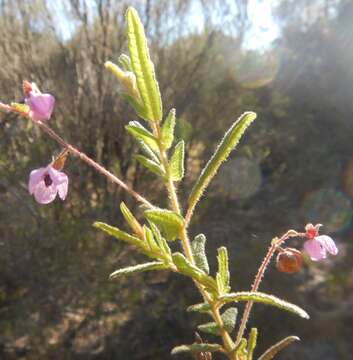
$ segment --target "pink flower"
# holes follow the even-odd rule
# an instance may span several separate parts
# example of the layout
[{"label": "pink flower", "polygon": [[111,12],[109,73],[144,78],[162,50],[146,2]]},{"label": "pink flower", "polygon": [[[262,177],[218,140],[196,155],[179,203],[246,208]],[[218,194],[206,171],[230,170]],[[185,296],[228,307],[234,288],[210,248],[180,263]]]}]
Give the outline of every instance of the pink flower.
[{"label": "pink flower", "polygon": [[334,241],[332,238],[326,235],[318,235],[319,227],[323,226],[320,223],[314,226],[311,224],[307,224],[305,229],[306,231],[306,236],[308,240],[304,244],[304,248],[305,250],[313,261],[316,261],[327,258],[327,252],[333,255],[338,255],[338,250]]},{"label": "pink flower", "polygon": [[30,115],[31,119],[36,121],[41,120],[47,120],[50,118],[54,108],[55,99],[52,95],[48,94],[43,94],[39,92],[34,91],[30,91],[29,95],[26,99],[26,103],[30,109]]},{"label": "pink flower", "polygon": [[61,199],[65,200],[68,190],[68,178],[66,174],[53,168],[53,165],[47,165],[49,166],[37,169],[31,171],[28,186],[29,193],[34,195],[36,201],[41,204],[47,204],[55,200],[57,193]]}]

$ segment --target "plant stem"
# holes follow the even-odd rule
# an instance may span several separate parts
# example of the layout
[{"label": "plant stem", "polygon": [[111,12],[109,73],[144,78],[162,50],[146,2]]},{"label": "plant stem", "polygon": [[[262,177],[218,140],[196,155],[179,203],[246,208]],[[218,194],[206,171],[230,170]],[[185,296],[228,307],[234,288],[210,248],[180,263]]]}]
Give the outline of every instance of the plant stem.
[{"label": "plant stem", "polygon": [[131,188],[125,183],[116,176],[95,161],[79,150],[73,146],[69,144],[62,138],[53,130],[48,126],[44,123],[40,121],[33,122],[42,129],[46,133],[63,147],[67,149],[71,154],[79,158],[93,168],[98,172],[108,178],[112,182],[116,184],[122,188],[135,198],[138,201],[142,203],[151,208],[154,206],[151,203]]},{"label": "plant stem", "polygon": [[[160,159],[167,175],[168,180],[166,183],[166,187],[171,207],[174,211],[180,215],[182,215],[182,213],[177,194],[176,188],[173,181],[170,176],[168,160],[167,154],[162,145],[160,139],[160,128],[158,123],[152,121],[151,127],[158,144],[160,155]],[[212,299],[208,293],[201,284],[194,280],[196,286],[200,292],[204,300],[210,304],[212,316],[219,328],[227,356],[232,360],[232,352],[234,345],[230,335],[224,327],[223,321],[220,315],[218,306]],[[195,263],[187,231],[187,224],[186,222],[180,233],[180,238],[183,251],[187,259],[193,264]]]},{"label": "plant stem", "polygon": [[[304,234],[299,233],[294,230],[288,230],[280,239],[276,238],[272,240],[271,245],[268,250],[263,261],[260,266],[254,280],[253,284],[251,288],[251,292],[256,292],[258,289],[262,280],[266,270],[270,262],[273,255],[279,246],[284,243],[287,239],[291,237],[301,236]],[[235,344],[236,347],[240,342],[244,334],[251,310],[253,305],[253,301],[247,301],[244,311],[239,328]]]}]

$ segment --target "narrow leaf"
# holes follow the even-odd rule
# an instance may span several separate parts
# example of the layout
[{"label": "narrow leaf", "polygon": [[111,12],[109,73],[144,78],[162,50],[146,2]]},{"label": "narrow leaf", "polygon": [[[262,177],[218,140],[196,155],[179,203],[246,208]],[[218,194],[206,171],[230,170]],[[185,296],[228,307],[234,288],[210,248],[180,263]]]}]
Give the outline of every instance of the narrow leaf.
[{"label": "narrow leaf", "polygon": [[208,303],[199,303],[201,304],[197,304],[189,306],[187,309],[188,312],[195,312],[206,313],[210,311],[211,309],[210,304]]},{"label": "narrow leaf", "polygon": [[153,233],[155,239],[161,251],[170,257],[171,255],[171,250],[166,240],[161,234],[159,230],[156,225],[151,222],[150,223],[151,229]]},{"label": "narrow leaf", "polygon": [[[236,322],[237,314],[238,312],[236,308],[228,308],[221,316],[221,317],[223,321],[223,325],[227,332],[231,333],[234,329]],[[208,322],[210,323],[203,324],[198,326],[198,329],[203,332],[215,335],[219,335],[220,334],[220,330],[218,326],[215,322]]]},{"label": "narrow leaf", "polygon": [[125,71],[132,71],[131,61],[129,56],[125,54],[121,54],[119,57],[119,62]]},{"label": "narrow leaf", "polygon": [[248,351],[247,360],[252,360],[253,358],[253,353],[256,346],[257,342],[258,331],[257,328],[252,328],[250,332],[248,343]]},{"label": "narrow leaf", "polygon": [[165,173],[161,166],[159,164],[152,160],[142,155],[135,155],[134,157],[139,163],[152,172],[157,175],[163,177],[161,178],[165,178]]},{"label": "narrow leaf", "polygon": [[300,338],[296,336],[291,336],[284,338],[284,339],[272,346],[267,350],[266,350],[264,354],[263,354],[257,359],[260,360],[269,360],[273,359],[276,354],[284,348],[292,343],[296,341],[300,341]]},{"label": "narrow leaf", "polygon": [[126,126],[125,127],[128,132],[137,139],[143,142],[153,150],[155,151],[159,151],[158,145],[156,140],[152,133],[142,126],[139,122],[135,121],[130,121],[128,125]]},{"label": "narrow leaf", "polygon": [[182,139],[176,146],[173,154],[171,158],[169,166],[170,166],[170,175],[173,181],[181,181],[184,175],[184,155],[185,149],[184,142]]},{"label": "narrow leaf", "polygon": [[144,235],[143,234],[143,230],[141,226],[137,220],[131,212],[127,207],[124,202],[121,202],[120,207],[121,212],[124,218],[130,227],[134,232],[136,234],[140,236]]},{"label": "narrow leaf", "polygon": [[221,345],[217,344],[205,343],[198,344],[200,343],[195,343],[191,345],[183,345],[175,347],[171,352],[172,356],[173,355],[184,352],[190,352],[194,353],[203,352],[215,352],[220,350],[221,349]]},{"label": "narrow leaf", "polygon": [[159,250],[159,248],[154,238],[152,231],[145,225],[144,224],[143,230],[145,235],[144,237],[147,244],[150,250],[153,251]]},{"label": "narrow leaf", "polygon": [[235,148],[246,129],[252,123],[256,117],[256,114],[252,112],[245,112],[231,127],[227,132],[211,158],[202,171],[189,196],[189,208],[193,210],[193,209],[197,203],[208,185],[217,172],[220,166],[228,157],[231,151]]},{"label": "narrow leaf", "polygon": [[166,119],[163,124],[162,128],[161,129],[161,142],[164,149],[169,149],[171,146],[173,142],[174,138],[175,118],[175,109],[171,109]]},{"label": "narrow leaf", "polygon": [[216,276],[216,279],[218,284],[219,292],[222,294],[228,293],[230,290],[230,285],[229,287],[230,279],[228,260],[228,253],[226,248],[221,246],[218,250],[217,260],[218,262],[218,272]]},{"label": "narrow leaf", "polygon": [[298,306],[291,303],[287,302],[272,295],[269,295],[265,293],[257,292],[235,292],[237,293],[232,293],[224,295],[219,298],[220,302],[225,303],[244,301],[251,301],[265,304],[273,306],[287,311],[295,314],[305,319],[309,319],[309,315],[302,309]]},{"label": "narrow leaf", "polygon": [[159,122],[162,118],[162,104],[158,84],[155,77],[154,66],[150,59],[145,32],[137,12],[134,8],[129,7],[126,13],[126,21],[128,44],[129,53],[131,61],[132,68],[137,80],[137,85],[144,104],[146,109],[146,116],[145,120]]},{"label": "narrow leaf", "polygon": [[124,93],[122,94],[125,99],[129,101],[130,105],[133,107],[136,112],[137,115],[143,119],[147,118],[147,112],[145,108],[140,99],[137,99],[137,98],[126,93]]},{"label": "narrow leaf", "polygon": [[208,288],[212,290],[216,290],[216,286],[215,282],[213,278],[209,276],[197,267],[192,264],[185,258],[183,254],[177,252],[172,255],[172,259],[178,270],[181,274],[188,276],[196,280]]},{"label": "narrow leaf", "polygon": [[175,240],[178,236],[180,231],[184,225],[184,221],[183,217],[172,211],[164,209],[155,209],[151,210],[146,210],[144,213],[146,219],[150,221],[156,225],[164,234],[167,240]]},{"label": "narrow leaf", "polygon": [[167,268],[165,264],[161,262],[155,261],[156,262],[151,262],[128,267],[120,269],[117,270],[110,274],[109,278],[112,279],[118,278],[119,276],[126,275],[131,275],[137,273],[154,270],[166,269]]},{"label": "narrow leaf", "polygon": [[209,266],[208,261],[206,255],[205,248],[206,238],[204,234],[198,234],[191,243],[191,246],[196,266],[198,267],[206,273],[209,274]]},{"label": "narrow leaf", "polygon": [[142,241],[138,238],[131,235],[117,228],[101,222],[94,222],[93,226],[102,230],[112,236],[118,239],[126,242],[132,245],[138,246],[139,247],[143,245]]}]

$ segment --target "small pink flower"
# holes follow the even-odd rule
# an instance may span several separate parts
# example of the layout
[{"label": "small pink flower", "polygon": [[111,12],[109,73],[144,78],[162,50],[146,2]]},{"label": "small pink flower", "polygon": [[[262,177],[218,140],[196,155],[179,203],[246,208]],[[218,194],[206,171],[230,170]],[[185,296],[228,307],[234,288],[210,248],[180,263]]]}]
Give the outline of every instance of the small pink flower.
[{"label": "small pink flower", "polygon": [[57,193],[61,199],[65,200],[68,190],[68,178],[66,174],[53,168],[53,165],[47,165],[49,166],[37,169],[31,171],[28,186],[29,193],[34,195],[36,201],[41,204],[47,204],[55,200]]},{"label": "small pink flower", "polygon": [[319,224],[313,226],[312,224],[308,224],[305,228],[306,232],[306,236],[308,240],[304,244],[304,248],[305,250],[313,261],[316,261],[327,258],[327,252],[333,255],[338,255],[338,250],[334,241],[332,238],[326,235],[318,235],[319,228],[323,225]]}]

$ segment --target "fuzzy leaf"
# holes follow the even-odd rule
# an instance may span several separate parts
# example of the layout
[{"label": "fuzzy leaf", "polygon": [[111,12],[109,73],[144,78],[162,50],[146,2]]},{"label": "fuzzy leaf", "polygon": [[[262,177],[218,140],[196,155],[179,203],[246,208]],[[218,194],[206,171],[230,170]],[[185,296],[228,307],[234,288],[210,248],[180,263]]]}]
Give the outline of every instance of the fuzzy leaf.
[{"label": "fuzzy leaf", "polygon": [[253,358],[253,353],[257,343],[257,338],[258,332],[257,328],[252,328],[250,332],[248,343],[248,349],[247,360],[252,360]]},{"label": "fuzzy leaf", "polygon": [[150,59],[146,36],[137,11],[133,8],[129,7],[126,13],[126,21],[128,44],[129,53],[131,61],[131,65],[137,81],[137,85],[146,110],[146,116],[145,120],[159,122],[162,118],[162,104],[158,84],[155,77],[154,66]]},{"label": "fuzzy leaf", "polygon": [[178,236],[180,231],[184,225],[184,221],[183,217],[172,211],[164,209],[155,209],[151,210],[146,210],[144,213],[146,219],[150,221],[156,225],[164,234],[166,239],[172,241],[170,240],[175,240]]},{"label": "fuzzy leaf", "polygon": [[[238,312],[236,308],[228,308],[221,316],[221,317],[223,321],[224,328],[230,333],[233,331],[236,323],[237,314]],[[215,335],[219,335],[220,333],[218,325],[214,322],[208,322],[210,323],[203,324],[198,326],[198,329],[203,332]]]},{"label": "fuzzy leaf", "polygon": [[119,57],[119,62],[125,71],[129,71],[131,72],[133,71],[131,65],[131,61],[129,56],[125,54],[121,54]]},{"label": "fuzzy leaf", "polygon": [[122,93],[123,97],[129,102],[134,109],[137,115],[143,119],[147,118],[147,113],[145,108],[140,99],[137,99],[137,98],[126,93]]},{"label": "fuzzy leaf", "polygon": [[152,133],[142,126],[139,122],[135,121],[130,121],[128,125],[126,126],[125,127],[128,132],[138,140],[142,141],[143,142],[153,150],[155,151],[159,151],[158,145],[156,140]]},{"label": "fuzzy leaf", "polygon": [[157,261],[153,261],[155,262],[151,262],[128,267],[120,269],[117,270],[110,274],[109,278],[112,279],[118,278],[119,276],[126,275],[131,275],[137,273],[154,270],[166,269],[167,268],[165,264],[161,262]]},{"label": "fuzzy leaf", "polygon": [[229,292],[230,290],[230,285],[229,287],[230,280],[230,276],[228,266],[229,268],[228,261],[228,253],[226,248],[221,246],[218,250],[217,260],[218,262],[218,271],[216,277],[218,287],[220,294],[224,294]]},{"label": "fuzzy leaf", "polygon": [[150,223],[151,229],[154,237],[158,245],[162,252],[166,254],[169,258],[171,255],[171,250],[166,240],[161,234],[159,230],[156,225],[151,222]]},{"label": "fuzzy leaf", "polygon": [[247,340],[244,338],[242,338],[236,348],[234,349],[234,353],[236,354],[235,358],[238,359],[244,359],[246,358],[248,354],[247,353]]},{"label": "fuzzy leaf", "polygon": [[163,124],[162,128],[161,129],[161,142],[164,149],[169,149],[171,146],[173,142],[174,138],[175,118],[175,109],[171,109],[166,119]]},{"label": "fuzzy leaf", "polygon": [[204,234],[198,234],[191,243],[191,246],[196,266],[198,267],[206,273],[209,274],[209,266],[205,251],[205,248],[206,238]]},{"label": "fuzzy leaf", "polygon": [[256,302],[274,306],[281,309],[291,312],[305,319],[309,319],[309,315],[302,309],[298,306],[268,294],[259,292],[235,292],[237,293],[232,293],[224,295],[219,298],[220,302],[225,303],[244,301],[251,301]]},{"label": "fuzzy leaf", "polygon": [[256,117],[256,114],[252,112],[245,112],[231,127],[226,133],[224,137],[218,146],[215,152],[201,173],[193,188],[189,197],[189,208],[193,209],[201,197],[204,191],[217,172],[222,163],[227,159],[230,153],[236,146],[247,128],[253,121]]},{"label": "fuzzy leaf", "polygon": [[221,349],[221,345],[217,344],[205,343],[198,344],[200,343],[195,343],[191,345],[183,345],[175,347],[171,352],[172,356],[173,355],[184,352],[190,352],[194,353],[201,352],[215,352]]},{"label": "fuzzy leaf", "polygon": [[134,158],[141,164],[149,170],[155,174],[162,177],[163,178],[165,178],[165,173],[163,169],[159,164],[152,160],[142,155],[135,155]]},{"label": "fuzzy leaf", "polygon": [[216,284],[213,278],[209,276],[197,267],[192,264],[185,258],[183,254],[177,252],[172,255],[172,257],[173,261],[177,268],[180,273],[190,277],[196,280],[208,288],[212,290],[216,290]]},{"label": "fuzzy leaf", "polygon": [[284,348],[292,343],[296,341],[300,341],[300,338],[296,336],[289,336],[280,341],[266,350],[264,354],[263,354],[257,359],[260,360],[269,360],[273,359],[276,354]]},{"label": "fuzzy leaf", "polygon": [[187,308],[187,311],[190,312],[195,312],[206,313],[210,311],[211,309],[210,304],[208,303],[200,303],[198,304],[192,305]]},{"label": "fuzzy leaf", "polygon": [[120,207],[121,212],[124,218],[130,227],[134,232],[134,233],[138,235],[142,235],[143,233],[142,227],[141,226],[137,220],[127,207],[124,202],[121,202]]},{"label": "fuzzy leaf", "polygon": [[144,225],[143,229],[145,236],[144,235],[145,240],[148,245],[149,249],[152,251],[158,251],[159,249],[159,247],[156,242],[154,238],[152,230],[150,229],[145,225]]},{"label": "fuzzy leaf", "polygon": [[93,226],[102,230],[112,236],[118,239],[126,242],[132,245],[137,246],[139,247],[143,245],[142,241],[138,238],[127,233],[117,228],[101,222],[94,222]]},{"label": "fuzzy leaf", "polygon": [[185,149],[184,142],[182,139],[175,147],[175,149],[170,161],[170,175],[173,181],[181,181],[184,175],[184,155]]}]

